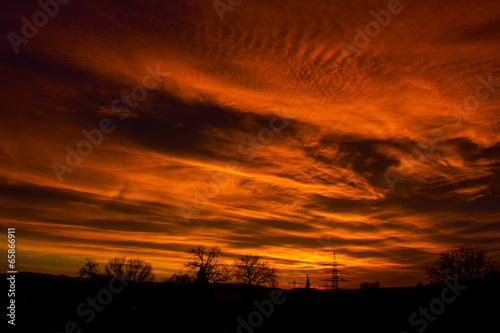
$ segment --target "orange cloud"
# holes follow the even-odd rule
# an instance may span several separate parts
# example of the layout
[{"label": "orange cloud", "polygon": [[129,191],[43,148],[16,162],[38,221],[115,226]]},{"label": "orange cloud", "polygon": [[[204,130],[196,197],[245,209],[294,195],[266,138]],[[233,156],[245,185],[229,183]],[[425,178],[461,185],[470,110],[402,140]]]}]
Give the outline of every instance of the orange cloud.
[{"label": "orange cloud", "polygon": [[[86,256],[94,256],[101,262],[116,255],[140,256],[152,262],[162,278],[182,269],[188,246],[203,244],[221,246],[229,262],[244,253],[256,253],[275,263],[282,274],[282,286],[289,286],[294,278],[301,284],[308,273],[314,285],[322,285],[333,248],[339,262],[346,264],[351,281],[341,287],[358,287],[362,280],[380,280],[383,286],[413,285],[426,278],[419,267],[445,249],[467,242],[482,245],[498,258],[499,146],[500,74],[498,70],[498,2],[485,2],[478,6],[464,0],[443,3],[401,2],[404,9],[348,63],[342,59],[341,43],[352,42],[355,30],[374,19],[370,12],[387,8],[387,1],[353,1],[345,3],[289,1],[241,4],[221,22],[210,1],[168,2],[137,0],[126,4],[111,0],[68,4],[15,55],[8,42],[1,45],[1,65],[4,75],[0,154],[0,201],[3,207],[2,228],[17,227],[24,269],[74,275]],[[67,146],[74,147],[85,138],[81,131],[97,128],[103,118],[111,118],[116,128],[60,182],[50,164],[54,161],[65,162]],[[170,74],[122,119],[110,109],[113,101],[143,83],[146,67],[158,67]],[[21,30],[21,17],[39,9],[35,3],[8,3],[0,18],[4,32]],[[491,94],[468,114],[448,110],[474,96],[481,77],[488,79],[491,73],[491,85],[480,89]],[[432,152],[418,163],[412,153],[439,128],[441,132]],[[274,116],[286,109],[288,124],[268,141],[263,135]],[[412,169],[392,191],[383,174]],[[178,205],[195,210],[187,225]],[[214,173],[228,177],[223,186],[214,181]],[[230,161],[238,161],[238,169],[226,170]],[[242,143],[255,154],[242,154]],[[196,201],[196,193],[202,193],[207,201]],[[330,237],[330,244],[317,241]]]}]

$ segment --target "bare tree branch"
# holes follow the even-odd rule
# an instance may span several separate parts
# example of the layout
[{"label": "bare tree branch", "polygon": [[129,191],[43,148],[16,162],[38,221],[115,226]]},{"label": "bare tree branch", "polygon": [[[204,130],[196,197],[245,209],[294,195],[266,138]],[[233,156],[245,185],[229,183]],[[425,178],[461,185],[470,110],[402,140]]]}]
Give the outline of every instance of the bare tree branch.
[{"label": "bare tree branch", "polygon": [[79,276],[85,278],[96,278],[100,277],[100,274],[98,270],[98,264],[95,258],[86,258],[86,262],[79,270]]},{"label": "bare tree branch", "polygon": [[267,262],[262,260],[260,256],[250,255],[243,255],[235,261],[234,270],[233,274],[236,280],[236,281],[244,283],[251,285],[260,285],[267,284],[273,287],[277,286],[277,272],[276,268],[272,266]]},{"label": "bare tree branch", "polygon": [[222,262],[222,252],[219,246],[214,246],[209,248],[200,244],[199,246],[190,248],[186,251],[190,256],[189,260],[185,265],[194,271],[194,280],[198,283],[213,283],[226,281],[230,279],[230,269]]},{"label": "bare tree branch", "polygon": [[486,256],[486,252],[477,247],[472,247],[467,245],[463,245],[456,248],[444,251],[440,254],[440,258],[433,262],[425,265],[423,268],[431,281],[436,282],[444,280],[451,280],[456,278],[461,279],[482,279],[495,270],[495,261]]},{"label": "bare tree branch", "polygon": [[131,258],[127,260],[125,257],[116,257],[109,260],[108,264],[104,267],[107,275],[112,277],[124,279],[128,281],[139,282],[150,282],[154,281],[155,277],[151,264],[139,258],[135,259]]}]

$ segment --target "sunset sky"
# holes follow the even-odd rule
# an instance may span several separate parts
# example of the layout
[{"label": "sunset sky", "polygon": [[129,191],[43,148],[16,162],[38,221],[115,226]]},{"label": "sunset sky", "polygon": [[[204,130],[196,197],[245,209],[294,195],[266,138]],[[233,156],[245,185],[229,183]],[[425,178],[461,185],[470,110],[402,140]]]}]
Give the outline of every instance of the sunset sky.
[{"label": "sunset sky", "polygon": [[[16,227],[18,257],[17,270],[76,276],[86,256],[104,263],[112,256],[141,257],[152,263],[156,274],[162,279],[185,268],[186,251],[192,245],[220,245],[225,258],[231,264],[240,254],[259,254],[279,268],[281,287],[289,287],[294,278],[301,285],[308,273],[314,286],[324,278],[334,249],[339,263],[345,264],[351,282],[341,283],[341,288],[359,288],[359,282],[380,280],[382,287],[413,286],[419,281],[427,282],[420,265],[436,259],[441,251],[466,243],[482,247],[500,262],[500,1],[470,0],[418,1],[222,0],[231,10],[224,11],[222,21],[212,0],[69,1],[14,52],[12,32],[21,37],[25,17],[32,23],[34,14],[42,10],[36,1],[1,2],[0,225],[4,252],[6,228]],[[100,143],[96,128],[105,128],[100,145],[80,143],[88,139],[82,131],[94,134],[94,142]],[[380,25],[373,16],[381,11],[392,15]],[[67,160],[68,149],[88,155]],[[0,269],[6,270],[6,258],[0,263]]]}]

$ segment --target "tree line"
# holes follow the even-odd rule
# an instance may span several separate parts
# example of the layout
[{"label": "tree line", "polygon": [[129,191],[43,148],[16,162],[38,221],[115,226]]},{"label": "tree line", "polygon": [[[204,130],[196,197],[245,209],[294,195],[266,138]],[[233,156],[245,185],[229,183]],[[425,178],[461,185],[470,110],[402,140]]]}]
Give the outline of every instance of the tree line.
[{"label": "tree line", "polygon": [[[272,287],[276,287],[278,283],[278,276],[276,267],[264,260],[260,256],[248,254],[240,256],[232,265],[226,264],[222,258],[223,254],[219,246],[215,246],[209,247],[201,245],[189,248],[187,251],[189,258],[185,265],[188,269],[189,273],[182,273],[182,269],[178,274],[174,274],[165,280],[165,282],[187,283],[208,284],[213,283],[230,282],[243,283],[249,285],[266,285]],[[86,258],[86,263],[79,269],[79,276],[83,278],[119,278],[135,282],[151,282],[155,280],[155,276],[151,264],[140,258],[135,259],[122,257],[116,257],[109,260],[102,272],[99,268],[96,259],[92,258]]]},{"label": "tree line", "polygon": [[240,256],[232,265],[226,264],[222,258],[222,252],[219,246],[206,247],[208,246],[199,245],[199,246],[189,248],[187,251],[189,258],[185,265],[188,269],[189,273],[182,273],[182,271],[165,280],[166,282],[189,283],[208,284],[213,283],[232,282],[241,283],[249,285],[266,285],[272,287],[276,287],[278,282],[278,276],[276,267],[264,260],[260,256],[248,254]]},{"label": "tree line", "polygon": [[[272,287],[276,287],[278,283],[278,275],[276,267],[257,255],[246,254],[239,257],[230,265],[223,260],[221,248],[217,246],[209,247],[202,245],[189,248],[186,252],[189,258],[184,265],[188,268],[188,273],[179,272],[164,280],[165,282],[206,284],[226,282],[233,282],[251,285],[264,285]],[[500,275],[497,269],[496,262],[487,256],[486,252],[478,247],[463,245],[456,248],[441,252],[440,257],[436,260],[422,267],[431,282],[450,280],[457,278],[461,280],[467,279],[473,280],[493,278],[498,280]],[[155,280],[155,275],[151,264],[139,258],[135,259],[122,257],[113,257],[104,267],[101,271],[95,258],[86,258],[86,263],[79,269],[79,276],[83,278],[119,278],[135,282],[151,282]],[[374,283],[361,282],[360,289],[380,289],[380,281]],[[309,277],[307,276],[306,290],[310,288]],[[416,286],[423,286],[420,281]]]}]

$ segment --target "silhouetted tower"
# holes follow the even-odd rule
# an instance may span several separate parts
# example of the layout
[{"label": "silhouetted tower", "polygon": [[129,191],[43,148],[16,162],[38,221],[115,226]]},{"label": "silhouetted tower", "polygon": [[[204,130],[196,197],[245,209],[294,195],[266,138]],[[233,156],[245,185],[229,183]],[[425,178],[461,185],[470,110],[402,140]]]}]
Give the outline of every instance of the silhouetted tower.
[{"label": "silhouetted tower", "polygon": [[294,278],[293,285],[293,289],[296,289],[296,282]]},{"label": "silhouetted tower", "polygon": [[310,283],[308,275],[306,275],[306,282],[305,289],[310,289]]},{"label": "silhouetted tower", "polygon": [[338,264],[336,260],[335,250],[333,253],[333,262],[329,264],[323,264],[326,265],[331,265],[332,267],[332,273],[331,277],[332,278],[320,280],[322,281],[326,281],[326,289],[328,289],[328,282],[331,282],[331,289],[339,289],[339,282],[348,282],[351,280],[344,279],[339,277],[339,275],[343,274],[347,275],[349,273],[341,272],[338,267],[341,266],[346,266],[343,264]]}]

